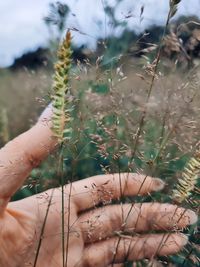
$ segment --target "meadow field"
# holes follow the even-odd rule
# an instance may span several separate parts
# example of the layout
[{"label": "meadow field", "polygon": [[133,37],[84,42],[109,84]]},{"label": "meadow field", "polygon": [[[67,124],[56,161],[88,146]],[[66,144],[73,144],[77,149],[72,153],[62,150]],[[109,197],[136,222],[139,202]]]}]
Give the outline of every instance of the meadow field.
[{"label": "meadow field", "polygon": [[[200,71],[198,67],[189,71],[182,71],[178,69],[172,72],[158,74],[150,97],[147,104],[146,98],[151,77],[140,64],[136,58],[116,66],[111,70],[98,69],[94,66],[79,65],[71,70],[71,97],[74,107],[71,114],[73,120],[70,126],[72,130],[72,137],[66,144],[64,151],[64,169],[66,176],[66,182],[80,179],[101,173],[131,171],[163,178],[166,183],[165,191],[143,198],[142,201],[153,201],[172,202],[172,191],[181,175],[185,165],[198,149],[200,128],[200,110],[199,101],[200,97],[199,84]],[[1,110],[1,145],[31,127],[37,120],[40,113],[50,101],[52,79],[53,71],[42,68],[35,71],[23,69],[16,71],[4,70],[1,74],[1,84],[0,88],[1,96],[0,104]],[[39,192],[51,187],[59,185],[59,177],[57,173],[57,157],[54,153],[40,166],[34,170],[22,189],[15,195],[14,199],[22,198]],[[183,254],[166,261],[178,264],[174,266],[198,266],[199,245],[198,232],[196,227],[191,233],[191,242],[195,250],[183,265],[179,264],[189,252],[191,245]],[[199,210],[198,188],[195,193],[190,196],[190,202],[184,202],[184,206]],[[145,116],[144,123],[136,144],[137,133],[141,126],[141,117],[145,109]],[[162,266],[156,263],[152,266]],[[139,197],[137,201],[141,201]]]}]

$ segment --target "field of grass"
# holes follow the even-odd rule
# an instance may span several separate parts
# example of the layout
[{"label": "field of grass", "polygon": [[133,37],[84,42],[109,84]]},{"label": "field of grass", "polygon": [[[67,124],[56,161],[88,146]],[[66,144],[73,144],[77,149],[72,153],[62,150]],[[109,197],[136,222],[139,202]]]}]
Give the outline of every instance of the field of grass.
[{"label": "field of grass", "polygon": [[[158,201],[171,202],[172,189],[177,182],[186,163],[198,148],[200,128],[199,101],[200,97],[199,84],[200,70],[196,68],[188,72],[177,70],[165,74],[160,72],[156,78],[152,93],[147,104],[146,98],[151,78],[147,65],[141,69],[139,62],[128,61],[120,63],[111,70],[98,69],[94,66],[79,65],[73,68],[71,76],[71,95],[72,101],[75,106],[71,115],[74,119],[71,123],[72,131],[72,137],[64,149],[66,181],[80,179],[100,173],[124,171],[132,171],[163,178],[167,184],[164,192],[144,198],[143,201]],[[36,120],[41,111],[46,105],[50,99],[52,72],[42,69],[35,72],[20,70],[16,72],[4,71],[1,75],[0,94],[1,92],[0,110],[4,112],[4,118],[1,122],[1,145],[5,142],[7,138],[12,138],[30,127]],[[59,185],[59,178],[56,171],[56,154],[54,154],[41,166],[33,171],[27,182],[25,187],[16,194],[15,199],[27,196],[53,186]],[[187,260],[185,266],[198,266],[193,264],[198,261],[198,254],[192,253],[192,257]],[[146,113],[143,127],[136,145],[136,138],[144,109]],[[198,242],[194,233],[191,238],[192,243],[195,239],[195,249],[198,249]],[[197,203],[192,207],[198,211],[199,196],[195,196]],[[177,263],[184,255],[168,260]],[[191,204],[186,203],[183,205],[191,207]]]},{"label": "field of grass", "polygon": [[[51,75],[44,70],[40,70],[36,72],[32,72],[24,69],[14,72],[7,70],[1,70],[0,75],[1,82],[0,89],[1,96],[0,103],[0,110],[6,110],[7,117],[8,121],[8,125],[7,125],[10,137],[11,138],[22,132],[27,129],[35,122],[38,115],[38,111],[43,109],[46,104],[45,98],[48,97],[49,91],[51,84]],[[3,142],[3,140],[0,141]]]}]

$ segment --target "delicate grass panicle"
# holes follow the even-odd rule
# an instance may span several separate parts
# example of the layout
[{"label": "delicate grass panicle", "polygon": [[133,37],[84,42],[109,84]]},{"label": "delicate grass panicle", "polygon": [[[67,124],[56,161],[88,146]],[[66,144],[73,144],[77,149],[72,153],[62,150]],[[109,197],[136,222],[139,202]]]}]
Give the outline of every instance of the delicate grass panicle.
[{"label": "delicate grass panicle", "polygon": [[53,116],[52,120],[53,124],[52,129],[55,135],[58,139],[61,144],[67,137],[70,131],[70,128],[66,129],[65,127],[66,123],[70,121],[69,110],[67,106],[68,102],[68,98],[67,100],[66,95],[68,92],[69,88],[68,84],[69,80],[69,72],[71,64],[71,56],[72,52],[70,47],[71,45],[71,35],[69,31],[68,31],[64,40],[60,46],[58,50],[58,62],[54,65],[55,71],[53,86],[53,93],[54,91],[52,98],[53,112]]},{"label": "delicate grass panicle", "polygon": [[189,161],[186,165],[182,174],[182,177],[178,179],[178,181],[176,185],[176,189],[174,189],[173,194],[173,198],[176,202],[181,203],[184,201],[186,201],[190,196],[194,190],[198,180],[200,172],[200,151],[198,151]]}]

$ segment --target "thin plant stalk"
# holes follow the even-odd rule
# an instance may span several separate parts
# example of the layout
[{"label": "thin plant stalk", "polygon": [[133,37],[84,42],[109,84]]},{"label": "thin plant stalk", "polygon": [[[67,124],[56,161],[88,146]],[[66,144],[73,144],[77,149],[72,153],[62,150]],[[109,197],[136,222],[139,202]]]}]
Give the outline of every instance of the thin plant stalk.
[{"label": "thin plant stalk", "polygon": [[38,259],[41,246],[43,238],[45,228],[46,224],[49,211],[52,201],[54,190],[53,188],[52,190],[48,204],[44,220],[42,226],[39,240],[36,252],[36,255],[34,260],[33,267],[36,267],[37,265],[37,263]]},{"label": "thin plant stalk", "polygon": [[[58,172],[60,176],[61,190],[61,204],[62,214],[61,218],[62,238],[61,243],[62,241],[62,266],[65,267],[65,264],[68,253],[68,244],[66,251],[65,238],[65,197],[64,190],[65,182],[64,177],[63,160],[63,156],[64,144],[65,140],[69,138],[67,135],[72,131],[66,126],[70,119],[68,103],[68,99],[66,96],[69,90],[69,84],[68,86],[69,78],[69,72],[71,65],[71,56],[72,52],[70,47],[71,45],[71,35],[69,31],[68,31],[64,40],[60,46],[58,50],[58,61],[55,65],[55,73],[54,78],[53,89],[54,93],[52,97],[53,114],[52,123],[53,123],[52,130],[60,145],[60,151],[58,168]],[[70,211],[69,207],[68,218],[68,222],[69,224]],[[69,240],[69,231],[67,234],[67,240]]]},{"label": "thin plant stalk", "polygon": [[58,173],[60,177],[61,191],[61,207],[62,211],[61,220],[62,227],[61,225],[62,231],[62,261],[63,267],[65,266],[65,232],[65,200],[64,187],[65,183],[64,178],[63,161],[63,153],[64,143],[62,142],[60,146],[60,151],[58,165]]},{"label": "thin plant stalk", "polygon": [[71,215],[70,217],[71,203],[71,197],[72,187],[72,183],[70,183],[70,190],[68,198],[68,212],[67,227],[67,233],[66,248],[66,259],[64,265],[64,267],[67,267],[68,259],[69,244],[70,230],[70,219]]},{"label": "thin plant stalk", "polygon": [[[149,101],[153,88],[156,76],[161,55],[162,44],[164,40],[164,38],[166,34],[167,28],[169,24],[170,18],[174,15],[172,14],[173,6],[170,1],[170,6],[166,21],[162,37],[160,42],[159,43],[158,51],[155,60],[155,64],[151,81],[147,95],[144,110],[141,116],[138,129],[136,135],[133,148],[133,154],[132,152],[130,163],[134,159],[137,148],[142,130],[145,123],[145,120],[147,112],[147,105]],[[131,206],[126,219],[125,218],[125,223],[130,213],[134,206],[134,202]],[[121,237],[119,237],[116,248],[116,252],[120,243]],[[115,253],[113,261],[114,262],[117,253]],[[142,187],[143,183],[139,190],[138,195]],[[143,182],[144,183],[145,180],[147,176],[146,176]],[[130,248],[130,244],[129,247],[128,252]]]},{"label": "thin plant stalk", "polygon": [[138,129],[136,135],[134,142],[133,151],[131,159],[131,161],[133,160],[135,155],[140,137],[143,127],[145,123],[145,120],[147,112],[147,105],[149,101],[153,88],[153,87],[158,69],[158,67],[161,55],[162,44],[164,40],[165,34],[166,36],[166,31],[170,20],[171,14],[171,8],[168,13],[168,14],[162,37],[160,43],[159,41],[158,51],[155,60],[155,64],[152,77],[147,95],[147,96],[144,109],[141,116]]}]

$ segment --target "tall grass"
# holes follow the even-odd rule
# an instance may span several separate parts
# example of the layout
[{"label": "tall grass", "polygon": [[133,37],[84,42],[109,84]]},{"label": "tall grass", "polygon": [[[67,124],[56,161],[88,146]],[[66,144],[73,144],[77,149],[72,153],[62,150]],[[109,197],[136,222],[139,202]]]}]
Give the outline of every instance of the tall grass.
[{"label": "tall grass", "polygon": [[64,190],[65,182],[63,168],[63,148],[65,144],[65,140],[69,138],[69,133],[71,132],[68,125],[70,120],[71,120],[69,112],[69,106],[67,105],[69,101],[67,97],[67,93],[69,93],[69,72],[71,65],[71,53],[72,55],[71,46],[71,36],[70,32],[67,32],[66,36],[59,49],[58,50],[58,61],[55,67],[54,83],[53,86],[54,93],[52,97],[53,114],[52,121],[53,125],[51,130],[54,132],[55,136],[60,144],[60,154],[59,158],[58,171],[60,176],[62,196],[62,258],[62,263],[63,267],[67,266],[68,260],[69,237],[70,233],[70,203],[71,199],[69,194],[68,213],[68,229],[66,241],[65,240],[65,195]]}]

